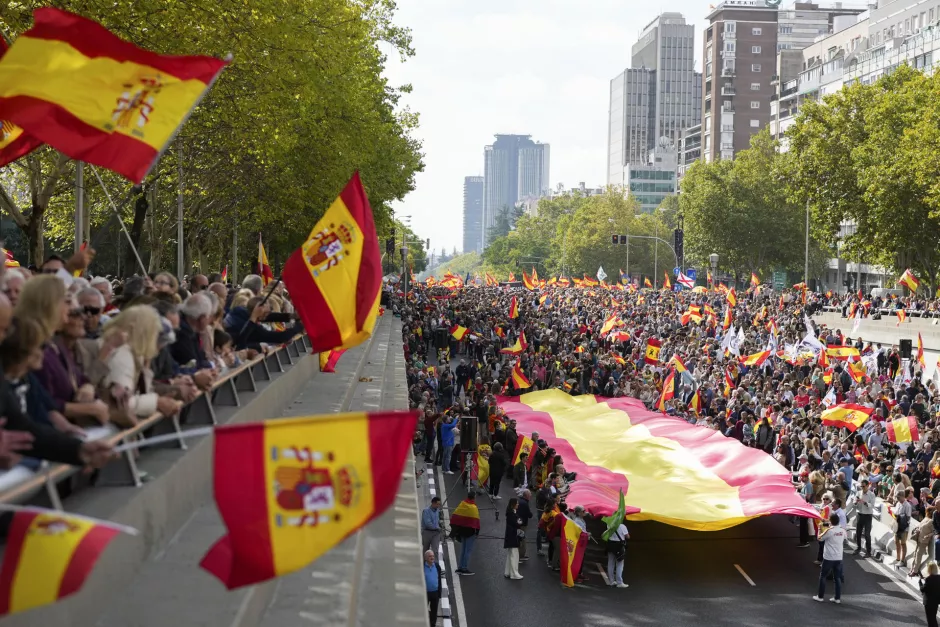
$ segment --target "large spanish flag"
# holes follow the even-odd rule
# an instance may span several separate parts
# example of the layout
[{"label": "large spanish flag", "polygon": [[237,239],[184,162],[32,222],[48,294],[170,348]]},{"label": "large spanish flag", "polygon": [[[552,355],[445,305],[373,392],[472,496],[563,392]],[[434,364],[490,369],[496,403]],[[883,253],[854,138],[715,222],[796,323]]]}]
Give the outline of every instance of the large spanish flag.
[{"label": "large spanish flag", "polygon": [[0,616],[20,612],[55,602],[80,590],[100,555],[119,532],[126,529],[101,521],[45,510],[28,508],[15,512],[10,528],[0,574]]},{"label": "large spanish flag", "polygon": [[381,259],[371,209],[359,176],[356,172],[345,188],[314,227],[305,243],[291,255],[284,267],[282,278],[304,323],[314,351],[354,347],[370,336],[377,320],[381,291]]},{"label": "large spanish flag", "polygon": [[847,346],[827,345],[826,352],[827,356],[839,360],[860,359],[860,355],[859,350],[851,346]]},{"label": "large spanish flag", "polygon": [[576,579],[580,571],[589,538],[589,534],[582,532],[579,526],[570,519],[566,517],[561,529],[560,548],[561,583],[567,587],[573,587]]},{"label": "large spanish flag", "polygon": [[54,8],[41,8],[34,11],[34,26],[18,37],[0,61],[0,119],[9,120],[37,140],[48,144],[72,158],[106,167],[137,183],[141,182],[181,125],[215,80],[227,62],[212,57],[159,55],[122,40],[94,21]]},{"label": "large spanish flag", "polygon": [[[7,120],[0,119],[0,168],[27,154],[42,144],[40,140],[24,132],[22,128]],[[0,59],[9,47],[2,34],[0,34]]]},{"label": "large spanish flag", "polygon": [[854,432],[869,419],[873,409],[865,406],[848,403],[844,403],[836,405],[822,413],[821,418],[824,425],[840,427],[844,427]]},{"label": "large spanish flag", "polygon": [[214,495],[220,514],[229,532],[205,554],[200,566],[220,579],[229,590],[265,581],[303,568],[383,512],[393,503],[398,490],[403,465],[417,421],[417,412],[384,412],[340,414],[273,420],[215,428]]},{"label": "large spanish flag", "polygon": [[790,474],[772,458],[758,449],[744,447],[716,431],[646,409],[638,399],[624,398],[607,399],[588,395],[572,397],[559,390],[548,390],[498,400],[510,419],[516,419],[518,432],[536,431],[564,458],[567,470],[579,473],[566,500],[571,505],[580,504],[596,516],[610,514],[618,508],[620,489],[625,491],[628,519],[651,520],[694,530],[716,530],[730,527],[759,516],[777,513],[817,518],[816,509],[802,500],[792,487]]},{"label": "large spanish flag", "polygon": [[919,442],[920,437],[917,420],[915,416],[905,416],[893,420],[887,423],[887,436],[889,441],[893,443]]}]

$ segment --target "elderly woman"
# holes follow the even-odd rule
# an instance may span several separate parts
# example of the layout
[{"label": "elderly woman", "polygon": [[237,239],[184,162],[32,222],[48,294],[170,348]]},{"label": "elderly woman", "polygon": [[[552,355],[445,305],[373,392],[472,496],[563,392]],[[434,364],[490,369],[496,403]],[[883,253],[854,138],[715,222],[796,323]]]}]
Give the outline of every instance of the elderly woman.
[{"label": "elderly woman", "polygon": [[106,342],[116,335],[127,338],[107,359],[108,373],[105,378],[105,384],[112,387],[112,402],[120,421],[135,425],[138,419],[149,416],[157,411],[167,416],[177,414],[183,406],[182,402],[171,397],[158,394],[154,389],[151,362],[158,352],[158,341],[162,328],[160,315],[151,306],[134,306],[124,311],[105,327],[102,340]]},{"label": "elderly woman", "polygon": [[4,273],[0,284],[0,288],[10,301],[15,308],[18,302],[19,296],[24,285],[28,278],[26,271],[19,268],[9,268]]}]

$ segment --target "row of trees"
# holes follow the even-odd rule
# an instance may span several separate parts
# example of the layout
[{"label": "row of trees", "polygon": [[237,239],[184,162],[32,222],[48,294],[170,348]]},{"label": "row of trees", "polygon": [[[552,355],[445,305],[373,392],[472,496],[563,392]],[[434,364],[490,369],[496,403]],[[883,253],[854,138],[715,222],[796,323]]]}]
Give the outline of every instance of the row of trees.
[{"label": "row of trees", "polygon": [[[258,232],[262,233],[272,263],[281,262],[303,240],[355,170],[359,170],[371,201],[380,238],[392,230],[390,203],[405,196],[414,186],[414,174],[423,168],[419,142],[412,135],[418,117],[398,102],[410,86],[390,86],[381,75],[386,61],[379,44],[403,57],[412,56],[410,31],[393,23],[394,0],[311,0],[300,3],[284,0],[194,0],[186,3],[151,0],[117,3],[107,0],[64,0],[56,6],[90,17],[126,39],[158,53],[232,55],[234,60],[193,114],[152,175],[125,206],[123,216],[151,268],[176,267],[176,194],[183,182],[186,265],[210,271],[231,263],[234,229],[239,232],[243,274],[253,260]],[[21,253],[33,262],[47,255],[46,240],[52,249],[70,249],[74,240],[74,162],[45,147],[0,171],[0,210],[14,221],[24,238]],[[85,168],[86,209],[91,217],[85,231],[101,253],[99,271],[116,271],[118,233],[106,198],[89,168]],[[47,4],[44,0],[21,0],[0,11],[0,29],[12,39],[30,27],[32,9]],[[131,193],[127,182],[108,172],[99,171],[116,202]]]},{"label": "row of trees", "polygon": [[767,130],[753,137],[750,149],[737,154],[734,160],[694,164],[683,180],[679,206],[685,218],[686,259],[703,265],[711,252],[718,253],[723,270],[740,274],[786,269],[803,273],[806,211],[810,212],[810,276],[820,276],[827,258],[837,255],[847,261],[880,265],[897,274],[909,267],[936,288],[940,269],[940,134],[940,74],[927,75],[904,64],[871,84],[854,83],[818,102],[804,101],[794,123],[786,132],[787,151],[781,152]]}]

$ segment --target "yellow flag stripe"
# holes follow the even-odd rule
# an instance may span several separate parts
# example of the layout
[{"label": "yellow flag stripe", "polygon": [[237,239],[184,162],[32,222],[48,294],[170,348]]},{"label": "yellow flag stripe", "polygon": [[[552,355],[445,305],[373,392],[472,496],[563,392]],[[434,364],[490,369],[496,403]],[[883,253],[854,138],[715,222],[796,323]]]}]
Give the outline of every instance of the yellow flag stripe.
[{"label": "yellow flag stripe", "polygon": [[[275,573],[288,573],[304,567],[344,539],[348,534],[368,521],[373,512],[374,503],[371,460],[369,448],[369,423],[367,413],[345,415],[341,420],[299,422],[292,428],[265,428],[265,472],[267,485],[281,488],[280,498],[273,489],[268,491],[268,512],[279,512],[269,524]],[[329,448],[318,449],[314,446],[319,442],[330,443]],[[297,500],[290,502],[292,496]]]},{"label": "yellow flag stripe", "polygon": [[37,516],[31,523],[21,550],[19,562],[13,582],[10,599],[10,610],[17,612],[55,602],[58,598],[62,579],[77,548],[83,539],[96,526],[92,522],[75,518],[69,518],[67,523],[73,527],[69,532],[51,533],[40,525],[48,521],[47,517]]},{"label": "yellow flag stripe", "polygon": [[[102,131],[126,135],[144,143],[159,151],[173,135],[179,123],[196,103],[206,89],[206,84],[198,80],[181,80],[151,67],[130,62],[122,62],[106,57],[87,57],[65,42],[21,37],[6,53],[0,66],[0,98],[27,96],[56,104],[87,124]],[[158,78],[162,84],[140,102],[138,108],[122,117],[121,98],[132,99],[140,94],[144,80]],[[43,76],[43,80],[36,80],[37,67]],[[145,113],[149,121],[143,122],[141,112]]]}]

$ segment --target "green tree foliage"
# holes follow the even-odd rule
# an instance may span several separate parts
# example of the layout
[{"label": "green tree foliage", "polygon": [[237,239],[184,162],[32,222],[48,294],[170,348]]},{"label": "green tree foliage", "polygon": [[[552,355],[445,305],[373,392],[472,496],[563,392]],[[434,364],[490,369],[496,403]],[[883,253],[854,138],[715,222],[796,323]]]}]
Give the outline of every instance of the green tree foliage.
[{"label": "green tree foliage", "polygon": [[449,272],[462,278],[466,277],[468,272],[473,279],[475,274],[482,272],[482,259],[479,253],[475,252],[458,254],[445,263],[441,264],[430,270],[428,274],[439,279]]},{"label": "green tree foliage", "polygon": [[733,161],[724,160],[710,163],[698,162],[687,173],[683,180],[679,204],[684,219],[686,260],[705,266],[711,253],[719,254],[719,269],[740,276],[753,272],[766,277],[775,269],[785,268],[802,273],[805,256],[805,207],[791,199],[783,182],[786,175],[784,158],[778,153],[776,144],[766,129],[751,138],[751,147],[739,153]]},{"label": "green tree foliage", "polygon": [[[281,263],[304,238],[355,170],[359,170],[371,202],[380,237],[385,237],[391,229],[390,203],[405,196],[413,188],[415,172],[423,168],[420,145],[411,134],[418,116],[399,105],[400,95],[411,87],[389,85],[382,76],[386,49],[403,57],[412,56],[410,31],[393,23],[395,4],[392,0],[311,0],[299,3],[288,0],[220,0],[111,2],[106,0],[63,0],[55,5],[94,19],[124,38],[158,53],[233,55],[233,62],[196,110],[144,186],[149,200],[147,212],[135,211],[135,202],[126,203],[122,217],[138,232],[151,268],[172,266],[175,255],[177,166],[182,158],[186,265],[212,271],[230,262],[234,228],[240,233],[240,275],[255,261],[252,242],[260,231],[273,264]],[[31,259],[44,257],[43,233],[55,249],[69,247],[73,239],[74,165],[45,148],[7,168],[0,178],[0,209],[12,217],[28,239]],[[114,242],[110,208],[93,175],[86,170],[87,205],[91,216],[91,238]],[[32,9],[49,3],[41,0],[20,0],[0,7],[0,28],[12,39],[30,27]],[[101,173],[112,196],[119,204],[131,186],[110,172]]]},{"label": "green tree foliage", "polygon": [[407,241],[408,254],[407,258],[409,270],[417,275],[427,269],[428,259],[425,240],[418,238],[411,228],[400,221],[396,220],[392,222],[395,232],[395,243],[394,254],[390,255],[384,247],[386,239],[381,241],[383,256],[383,270],[385,274],[402,272],[402,264],[401,251],[403,242]]}]

